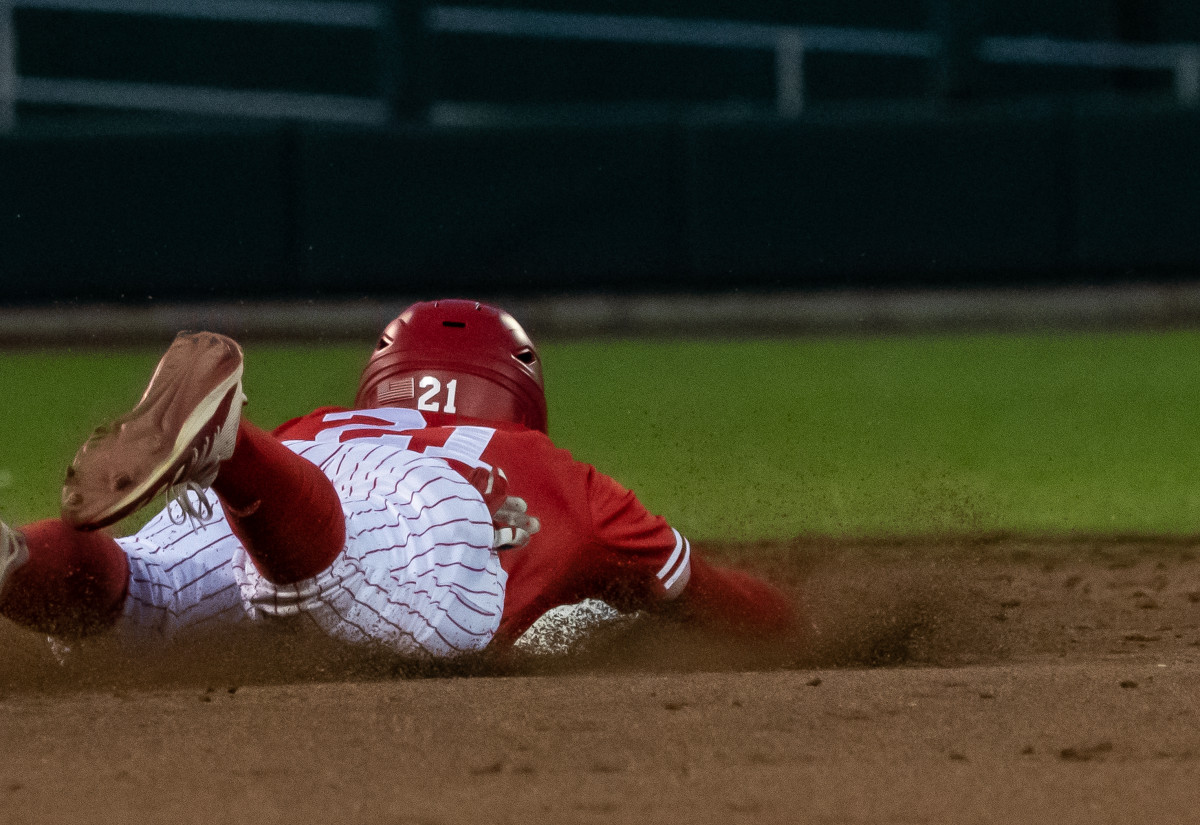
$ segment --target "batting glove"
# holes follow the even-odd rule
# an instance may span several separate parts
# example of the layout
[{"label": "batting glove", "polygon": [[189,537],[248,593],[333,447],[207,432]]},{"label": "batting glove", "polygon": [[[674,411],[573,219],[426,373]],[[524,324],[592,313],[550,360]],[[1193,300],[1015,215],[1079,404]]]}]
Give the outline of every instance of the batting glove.
[{"label": "batting glove", "polygon": [[493,536],[492,549],[498,552],[524,547],[540,529],[540,521],[527,513],[527,504],[523,498],[507,495],[507,478],[501,468],[488,469],[483,467],[472,467],[451,458],[448,463],[481,494],[493,519]]}]

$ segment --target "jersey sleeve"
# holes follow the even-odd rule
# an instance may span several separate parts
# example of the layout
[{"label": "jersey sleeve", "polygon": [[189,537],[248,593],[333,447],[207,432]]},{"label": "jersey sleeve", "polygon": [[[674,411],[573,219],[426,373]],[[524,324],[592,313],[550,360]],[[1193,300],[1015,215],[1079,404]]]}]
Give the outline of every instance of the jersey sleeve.
[{"label": "jersey sleeve", "polygon": [[679,597],[691,576],[691,543],[661,516],[650,513],[633,492],[593,468],[588,475],[588,495],[594,539],[603,551],[619,556],[622,567],[637,566],[645,577],[653,577],[661,599],[670,600]]}]

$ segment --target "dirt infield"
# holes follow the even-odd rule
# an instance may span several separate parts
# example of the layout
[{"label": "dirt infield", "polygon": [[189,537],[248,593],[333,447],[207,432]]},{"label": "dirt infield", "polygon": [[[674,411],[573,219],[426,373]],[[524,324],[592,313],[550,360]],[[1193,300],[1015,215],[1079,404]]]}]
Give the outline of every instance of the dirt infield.
[{"label": "dirt infield", "polygon": [[2,624],[0,674],[0,822],[605,822],[898,822],[1197,822],[1200,793],[1200,539],[1016,539],[992,536],[949,541],[867,542],[813,540],[708,550],[764,572],[805,599],[816,630],[804,646],[725,644],[646,618],[613,626],[566,656],[471,662],[435,671],[290,636],[206,640],[151,660],[129,660],[97,641],[68,651],[62,664],[41,638]]}]

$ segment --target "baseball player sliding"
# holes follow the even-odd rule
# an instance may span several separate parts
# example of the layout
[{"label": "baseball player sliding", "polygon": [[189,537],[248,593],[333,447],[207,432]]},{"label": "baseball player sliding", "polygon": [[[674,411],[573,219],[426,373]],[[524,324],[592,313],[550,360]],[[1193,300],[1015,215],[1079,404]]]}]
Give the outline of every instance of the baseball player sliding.
[{"label": "baseball player sliding", "polygon": [[[181,633],[248,621],[304,621],[347,643],[381,645],[404,656],[446,657],[511,646],[540,616],[557,607],[596,598],[622,611],[664,611],[729,631],[763,636],[791,634],[798,627],[793,606],[785,595],[762,579],[707,563],[665,519],[648,513],[632,492],[550,442],[540,358],[531,340],[509,313],[481,303],[451,300],[414,304],[387,326],[363,373],[353,409],[321,408],[267,433],[242,418],[242,349],[230,338],[211,333],[180,334],[164,355],[138,405],[111,425],[98,429],[77,454],[64,482],[61,516],[13,529],[0,522],[0,614],[27,628],[66,638],[107,631],[133,644],[170,640]],[[165,493],[169,504],[134,535],[114,539],[103,529]]]}]

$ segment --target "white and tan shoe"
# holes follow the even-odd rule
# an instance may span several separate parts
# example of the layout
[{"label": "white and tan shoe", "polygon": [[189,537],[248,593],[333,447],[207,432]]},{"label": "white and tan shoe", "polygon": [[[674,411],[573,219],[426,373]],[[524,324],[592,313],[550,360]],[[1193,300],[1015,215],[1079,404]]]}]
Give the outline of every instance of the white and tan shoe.
[{"label": "white and tan shoe", "polygon": [[[168,501],[178,501],[185,514],[205,521],[212,512],[202,491],[214,482],[221,462],[232,456],[245,397],[242,391],[243,354],[239,345],[230,338],[212,332],[180,333],[161,359],[138,405],[108,426],[98,428],[78,452],[67,472],[62,493],[62,519],[77,529],[89,530],[107,526],[134,512],[165,490]],[[201,494],[189,499],[189,491]]]}]

